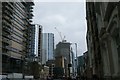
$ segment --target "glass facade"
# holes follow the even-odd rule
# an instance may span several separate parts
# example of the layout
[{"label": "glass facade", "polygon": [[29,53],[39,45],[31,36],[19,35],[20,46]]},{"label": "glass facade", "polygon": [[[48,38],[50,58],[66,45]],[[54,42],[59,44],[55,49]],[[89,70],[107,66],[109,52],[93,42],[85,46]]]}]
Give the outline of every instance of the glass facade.
[{"label": "glass facade", "polygon": [[43,38],[42,42],[43,40],[42,45],[42,63],[46,63],[46,61],[54,59],[54,34],[52,33],[43,33]]}]

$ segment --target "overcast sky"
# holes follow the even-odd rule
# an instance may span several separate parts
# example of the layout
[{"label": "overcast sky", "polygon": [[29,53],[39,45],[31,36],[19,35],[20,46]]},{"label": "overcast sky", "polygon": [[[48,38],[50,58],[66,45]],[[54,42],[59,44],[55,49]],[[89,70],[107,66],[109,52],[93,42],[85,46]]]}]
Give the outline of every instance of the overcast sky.
[{"label": "overcast sky", "polygon": [[77,43],[78,45],[78,55],[80,55],[86,51],[87,50],[86,45],[86,33],[87,29],[86,29],[85,8],[85,3],[83,2],[35,2],[34,10],[33,14],[34,14],[33,22],[36,24],[39,24],[43,26],[43,32],[48,33],[54,33],[55,37],[55,44],[57,44],[60,40],[61,42],[61,39],[58,33],[55,29],[56,26],[59,31],[60,32],[61,32],[63,38],[65,35],[65,39],[69,42],[73,43]]}]

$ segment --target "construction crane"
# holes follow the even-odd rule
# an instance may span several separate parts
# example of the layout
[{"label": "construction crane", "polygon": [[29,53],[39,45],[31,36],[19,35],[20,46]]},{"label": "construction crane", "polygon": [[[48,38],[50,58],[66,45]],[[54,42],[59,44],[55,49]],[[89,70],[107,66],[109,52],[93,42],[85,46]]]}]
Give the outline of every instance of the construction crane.
[{"label": "construction crane", "polygon": [[65,40],[65,35],[63,38],[61,32],[59,32],[59,31],[55,26],[55,28],[58,33],[60,37],[62,42],[66,41]]}]

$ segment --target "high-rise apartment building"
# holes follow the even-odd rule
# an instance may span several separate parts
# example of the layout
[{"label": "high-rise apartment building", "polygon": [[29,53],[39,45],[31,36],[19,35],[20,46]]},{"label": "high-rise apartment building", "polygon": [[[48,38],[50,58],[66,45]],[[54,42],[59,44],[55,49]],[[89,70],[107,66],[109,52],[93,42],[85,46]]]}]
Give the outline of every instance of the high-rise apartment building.
[{"label": "high-rise apartment building", "polygon": [[45,64],[46,62],[46,61],[54,59],[54,34],[52,33],[43,33],[42,37],[43,35],[42,44],[42,63]]},{"label": "high-rise apartment building", "polygon": [[[30,46],[29,44],[30,42],[29,39],[30,41],[30,36],[28,35],[30,35],[29,31],[30,29],[28,28],[32,27],[31,22],[31,20],[33,16],[32,11],[33,7],[31,7],[35,4],[32,2],[27,2],[24,0],[22,1],[24,2],[21,2],[18,0],[20,2],[2,2],[2,26],[0,26],[0,35],[2,32],[2,36],[1,34],[0,37],[2,37],[0,43],[2,42],[2,70],[3,74],[14,73],[22,73],[23,66],[23,62],[26,56],[27,57],[29,52]],[[1,47],[1,43],[0,45]],[[1,52],[1,48],[0,50]]]}]

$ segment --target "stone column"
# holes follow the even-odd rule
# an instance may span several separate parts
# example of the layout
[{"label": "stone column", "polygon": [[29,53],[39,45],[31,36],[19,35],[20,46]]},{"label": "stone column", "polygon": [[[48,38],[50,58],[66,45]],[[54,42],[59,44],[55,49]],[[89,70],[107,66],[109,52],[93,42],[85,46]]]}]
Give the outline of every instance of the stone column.
[{"label": "stone column", "polygon": [[110,46],[109,51],[110,54],[112,55],[108,55],[112,58],[110,58],[111,62],[110,60],[111,63],[111,67],[112,75],[114,77],[116,77],[119,71],[118,62],[118,58],[117,47],[115,42],[114,39],[111,38],[110,40],[112,41],[109,43],[109,48]]}]

